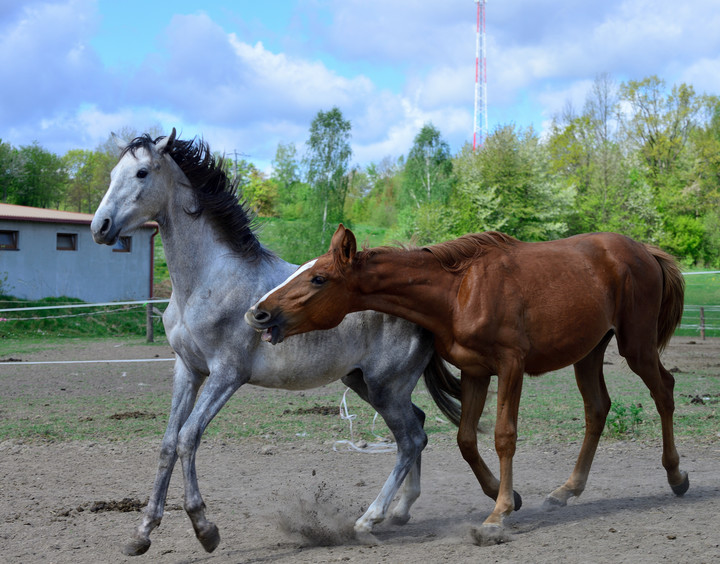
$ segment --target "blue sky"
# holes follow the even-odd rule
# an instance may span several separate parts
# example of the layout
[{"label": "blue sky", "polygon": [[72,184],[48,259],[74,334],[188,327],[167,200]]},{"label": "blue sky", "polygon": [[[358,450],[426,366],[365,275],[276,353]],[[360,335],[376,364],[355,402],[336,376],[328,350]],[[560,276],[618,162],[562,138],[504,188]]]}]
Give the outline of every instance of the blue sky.
[{"label": "blue sky", "polygon": [[[239,152],[266,170],[279,142],[296,144],[301,155],[316,112],[338,106],[352,125],[354,161],[362,165],[406,154],[422,125],[432,121],[455,152],[472,139],[475,41],[475,3],[471,0],[274,0],[260,1],[0,0],[0,139],[17,147],[35,142],[60,155],[73,148],[93,149],[108,139],[109,132],[130,128],[140,132],[159,126],[164,132],[175,126],[183,139],[202,135],[216,152]],[[716,0],[607,0],[603,3],[568,0],[490,0],[487,5],[488,117],[490,129],[510,122],[542,131],[569,100],[579,110],[597,74],[607,72],[618,82],[656,74],[670,83],[688,82],[700,93],[720,94],[720,11]]]}]

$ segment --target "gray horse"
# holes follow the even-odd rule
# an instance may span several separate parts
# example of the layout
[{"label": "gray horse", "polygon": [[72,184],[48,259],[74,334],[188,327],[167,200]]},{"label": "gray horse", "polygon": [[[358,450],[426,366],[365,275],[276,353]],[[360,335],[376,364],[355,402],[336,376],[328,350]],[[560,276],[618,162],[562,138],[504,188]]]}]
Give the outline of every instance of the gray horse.
[{"label": "gray horse", "polygon": [[276,347],[267,346],[242,318],[246,310],[269,290],[283,281],[296,269],[263,247],[255,235],[249,214],[223,170],[222,159],[214,159],[204,141],[176,139],[174,128],[171,135],[153,140],[147,134],[126,144],[117,140],[122,149],[120,160],[111,173],[111,183],[90,225],[96,243],[111,244],[151,219],[159,224],[173,288],[172,297],[163,318],[169,342],[176,353],[172,402],[168,425],[161,446],[157,476],[141,522],[124,552],[134,556],[148,551],[151,531],[160,524],[173,467],[179,456],[184,476],[184,506],[202,546],[211,553],[221,541],[217,527],[205,518],[205,505],[199,491],[195,465],[196,452],[206,426],[239,387],[247,383],[265,387],[299,390],[317,387],[340,379],[382,415],[398,444],[396,463],[376,499],[354,525],[358,535],[370,534],[374,524],[384,520],[391,502],[405,479],[400,498],[390,515],[396,523],[407,522],[410,507],[420,494],[420,455],[428,439],[423,429],[425,414],[411,402],[411,394],[421,374],[440,409],[457,425],[459,414],[459,384],[434,352],[433,336],[418,326],[388,315],[369,312],[352,314],[335,330],[302,336]]}]

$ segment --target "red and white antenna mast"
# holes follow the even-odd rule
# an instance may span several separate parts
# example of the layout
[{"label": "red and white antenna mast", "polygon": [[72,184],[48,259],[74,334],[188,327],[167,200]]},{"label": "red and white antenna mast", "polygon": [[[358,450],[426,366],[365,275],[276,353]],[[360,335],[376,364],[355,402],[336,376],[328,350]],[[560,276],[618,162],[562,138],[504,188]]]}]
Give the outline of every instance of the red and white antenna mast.
[{"label": "red and white antenna mast", "polygon": [[474,0],[477,5],[476,57],[475,82],[474,119],[473,144],[473,152],[478,147],[482,147],[487,137],[488,132],[487,109],[487,85],[486,62],[486,40],[485,36],[486,18],[486,0]]}]

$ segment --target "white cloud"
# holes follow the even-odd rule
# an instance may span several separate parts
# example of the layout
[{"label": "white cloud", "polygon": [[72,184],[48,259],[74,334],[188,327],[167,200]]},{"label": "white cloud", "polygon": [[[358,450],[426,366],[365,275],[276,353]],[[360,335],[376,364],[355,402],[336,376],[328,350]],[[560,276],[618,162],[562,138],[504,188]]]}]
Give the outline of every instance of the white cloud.
[{"label": "white cloud", "polygon": [[692,84],[698,93],[713,93],[717,95],[720,91],[720,57],[715,58],[703,58],[698,60],[683,70],[679,74],[679,81]]},{"label": "white cloud", "polygon": [[102,68],[92,50],[86,49],[87,41],[95,26],[95,20],[91,15],[90,0],[71,0],[66,3],[32,4],[25,5],[22,11],[17,10],[9,14],[15,18],[12,25],[5,23],[3,31],[0,35],[0,85],[0,122],[5,127],[24,127],[29,120],[38,120],[54,113],[68,112],[81,99],[90,100],[99,94],[99,89],[94,77],[102,76]]},{"label": "white cloud", "polygon": [[425,67],[429,65],[446,63],[458,53],[458,45],[467,45],[470,57],[474,52],[475,7],[467,0],[450,0],[442,2],[419,2],[411,0],[344,0],[328,4],[328,8],[332,11],[332,21],[328,29],[322,30],[324,37],[321,41],[330,52],[336,52],[349,59],[371,61],[375,64]]},{"label": "white cloud", "polygon": [[[290,5],[291,15],[285,29],[274,28],[270,20],[256,21],[253,10],[221,4],[228,18],[220,20],[215,0],[207,0],[202,12],[182,14],[171,4],[151,3],[155,22],[138,41],[146,43],[142,63],[124,64],[123,68],[103,67],[102,59],[93,47],[104,0],[35,0],[0,3],[0,139],[20,146],[37,139],[43,146],[60,153],[75,147],[93,148],[106,139],[110,129],[176,126],[186,138],[198,135],[209,141],[214,150],[235,151],[269,162],[279,141],[296,143],[301,152],[316,111],[338,106],[351,122],[355,160],[362,163],[407,153],[422,125],[432,121],[455,151],[472,136],[475,36],[475,5],[468,0],[433,2],[370,0],[297,0]],[[490,126],[499,121],[540,125],[570,101],[579,109],[596,74],[608,72],[619,81],[656,74],[671,84],[681,81],[692,83],[698,92],[720,92],[720,13],[714,0],[692,0],[681,4],[667,0],[612,0],[587,3],[574,0],[517,0],[487,3],[488,94]],[[130,19],[112,25],[130,26]]]}]

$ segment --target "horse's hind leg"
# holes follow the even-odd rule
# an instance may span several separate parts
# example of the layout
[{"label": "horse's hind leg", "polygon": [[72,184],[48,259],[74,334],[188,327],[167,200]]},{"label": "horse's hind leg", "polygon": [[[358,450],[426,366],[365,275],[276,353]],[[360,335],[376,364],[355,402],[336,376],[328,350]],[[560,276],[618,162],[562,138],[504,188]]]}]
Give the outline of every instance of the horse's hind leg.
[{"label": "horse's hind leg", "polygon": [[197,538],[207,552],[213,552],[221,540],[217,527],[205,518],[205,504],[200,493],[197,477],[195,461],[197,450],[206,427],[243,382],[238,378],[233,378],[228,372],[221,378],[216,374],[211,373],[187,421],[180,431],[177,451],[183,468],[185,491],[184,507],[192,523]]},{"label": "horse's hind leg", "polygon": [[132,556],[143,554],[148,550],[151,544],[149,535],[161,522],[172,472],[177,459],[177,445],[179,432],[191,412],[201,382],[200,378],[185,368],[181,360],[177,360],[175,367],[172,404],[166,430],[161,445],[158,469],[153,488],[148,504],[143,513],[143,518],[131,540],[123,549],[124,554]]},{"label": "horse's hind leg", "polygon": [[[420,482],[421,476],[421,465],[422,453],[419,452],[403,483],[400,498],[391,512],[391,522],[397,525],[405,525],[410,519],[410,508],[419,497],[421,492]],[[418,407],[413,404],[413,410],[423,430],[426,417],[425,413]]]},{"label": "horse's hind leg", "polygon": [[397,524],[409,521],[409,508],[420,495],[420,475],[421,453],[427,442],[427,437],[423,429],[424,413],[412,404],[410,399],[416,380],[391,380],[402,384],[401,389],[394,389],[384,381],[374,381],[371,376],[364,380],[362,373],[356,371],[344,377],[343,382],[350,387],[382,416],[393,435],[397,444],[396,463],[378,495],[368,509],[355,523],[355,531],[361,537],[370,534],[374,525],[384,520],[391,503],[404,481],[401,497],[393,512],[393,519]]},{"label": "horse's hind leg", "polygon": [[687,473],[679,469],[679,455],[675,445],[673,424],[674,404],[673,392],[674,388],[674,378],[664,367],[660,361],[658,353],[654,346],[641,348],[637,347],[633,349],[621,344],[620,352],[626,359],[630,368],[639,375],[648,388],[654,401],[661,420],[663,447],[662,463],[666,471],[669,484],[676,495],[681,496],[689,489],[689,481]]},{"label": "horse's hind leg", "polygon": [[584,491],[590,470],[611,404],[603,376],[603,365],[604,353],[613,333],[608,333],[598,345],[584,358],[574,365],[577,384],[583,398],[585,414],[585,436],[574,470],[565,484],[548,495],[544,503],[545,509],[550,509],[560,506],[564,506],[571,497],[578,496]]}]

